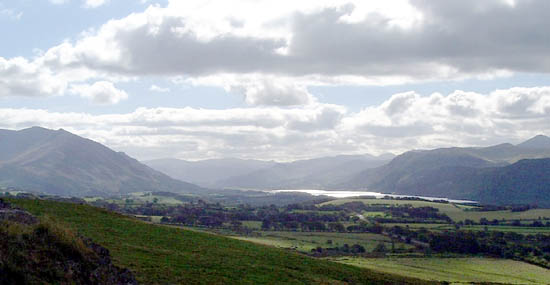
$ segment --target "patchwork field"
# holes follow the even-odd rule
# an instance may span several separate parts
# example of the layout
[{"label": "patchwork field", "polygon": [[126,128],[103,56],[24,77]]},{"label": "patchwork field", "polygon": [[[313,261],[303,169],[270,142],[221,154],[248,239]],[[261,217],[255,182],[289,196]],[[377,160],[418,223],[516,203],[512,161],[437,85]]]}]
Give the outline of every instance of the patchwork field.
[{"label": "patchwork field", "polygon": [[486,211],[482,212],[476,211],[468,211],[467,209],[475,208],[475,206],[449,203],[440,203],[425,201],[403,200],[368,199],[339,199],[319,204],[322,205],[330,204],[335,205],[339,205],[351,202],[361,202],[367,205],[411,205],[414,207],[431,207],[439,209],[440,212],[446,214],[453,220],[457,222],[469,219],[478,222],[481,218],[485,218],[489,220],[497,219],[498,220],[504,219],[509,220],[523,219],[524,220],[532,220],[540,218],[550,218],[550,209],[533,209],[521,212],[501,211]]},{"label": "patchwork field", "polygon": [[492,282],[508,284],[550,284],[550,270],[546,269],[522,262],[510,260],[483,258],[388,258],[381,259],[345,257],[331,260],[333,260],[343,263],[371,269],[383,272],[397,274],[414,277],[426,280],[445,281],[455,284],[461,284],[475,282]]},{"label": "patchwork field", "polygon": [[[272,231],[268,232],[261,232],[262,237],[253,237],[237,236],[236,239],[249,241],[257,243],[281,248],[294,249],[301,252],[309,252],[319,246],[324,247],[334,247],[338,246],[358,244],[364,247],[367,252],[372,252],[377,245],[383,243],[385,247],[389,249],[392,247],[391,243],[391,239],[383,235],[367,233],[347,233],[313,232],[277,232]],[[394,248],[410,248],[411,246],[404,243],[395,243]]]},{"label": "patchwork field", "polygon": [[[459,229],[469,231],[469,230],[476,231],[484,231],[486,230],[491,231],[510,232],[514,232],[522,234],[535,234],[539,233],[546,234],[550,234],[550,227],[535,227],[499,225],[498,226],[488,225],[487,226],[481,225],[468,225],[466,226],[461,226]],[[456,228],[451,224],[442,224],[420,223],[387,223],[383,225],[390,227],[395,226],[408,227],[411,229],[415,230],[423,228],[433,231],[451,230]]]}]

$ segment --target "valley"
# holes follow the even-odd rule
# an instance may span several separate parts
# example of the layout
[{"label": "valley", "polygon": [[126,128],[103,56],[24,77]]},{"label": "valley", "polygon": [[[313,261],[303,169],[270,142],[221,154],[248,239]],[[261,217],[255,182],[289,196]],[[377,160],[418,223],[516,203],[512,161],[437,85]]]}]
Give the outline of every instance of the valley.
[{"label": "valley", "polygon": [[[547,280],[550,266],[550,246],[548,236],[550,232],[550,209],[511,206],[503,207],[494,207],[410,198],[387,197],[378,199],[366,197],[341,198],[317,197],[317,200],[280,206],[255,206],[245,205],[227,206],[200,201],[175,204],[163,204],[146,201],[134,204],[121,205],[118,211],[155,224],[202,233],[212,234],[301,254],[318,259],[324,259],[402,276],[410,276],[428,281],[463,282],[498,282],[504,284],[540,284],[541,280]],[[96,198],[92,203],[100,203]],[[516,270],[501,270],[507,268]]]},{"label": "valley", "polygon": [[[96,241],[111,252],[114,264],[132,271],[141,284],[182,283],[277,283],[422,284],[431,282],[472,283],[495,282],[505,284],[537,284],[546,279],[550,268],[550,197],[546,195],[550,188],[550,159],[546,158],[548,137],[539,136],[521,144],[479,148],[457,148],[407,152],[397,156],[339,156],[284,163],[231,159],[190,162],[159,160],[147,162],[151,167],[99,144],[61,130],[55,131],[39,128],[2,132],[5,149],[0,165],[0,196],[42,219],[53,219],[56,224]],[[196,185],[176,179],[183,173]],[[77,148],[87,148],[87,152],[72,154]],[[246,279],[240,280],[243,271],[248,273]],[[13,145],[31,138],[32,142]]]}]

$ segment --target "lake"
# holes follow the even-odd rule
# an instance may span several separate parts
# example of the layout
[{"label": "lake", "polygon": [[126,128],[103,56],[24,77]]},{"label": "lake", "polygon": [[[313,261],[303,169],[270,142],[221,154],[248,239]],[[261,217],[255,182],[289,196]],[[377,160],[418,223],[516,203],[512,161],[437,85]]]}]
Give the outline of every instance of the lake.
[{"label": "lake", "polygon": [[450,199],[442,197],[434,197],[420,196],[408,195],[386,194],[377,192],[361,191],[334,191],[311,189],[287,189],[285,190],[272,190],[267,192],[283,193],[288,192],[296,192],[305,193],[316,196],[320,196],[323,195],[331,197],[340,198],[346,198],[362,196],[372,196],[378,198],[382,198],[386,196],[398,198],[418,198],[431,201],[438,200],[443,200],[448,201],[452,203],[469,203],[473,204],[477,203],[476,201],[464,200],[460,200]]}]

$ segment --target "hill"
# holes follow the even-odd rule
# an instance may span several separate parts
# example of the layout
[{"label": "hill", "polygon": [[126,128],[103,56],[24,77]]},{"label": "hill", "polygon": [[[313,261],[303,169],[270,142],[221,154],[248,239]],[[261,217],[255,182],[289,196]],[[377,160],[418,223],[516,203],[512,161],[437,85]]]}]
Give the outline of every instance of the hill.
[{"label": "hill", "polygon": [[68,224],[74,230],[90,238],[109,249],[115,265],[129,268],[135,275],[138,281],[143,284],[434,284],[414,279],[402,277],[316,259],[279,249],[260,245],[220,236],[170,227],[153,225],[90,206],[39,200],[11,200],[12,202],[38,216],[47,215]]},{"label": "hill", "polygon": [[173,179],[144,165],[123,153],[114,151],[96,142],[78,136],[63,130],[53,130],[37,127],[17,131],[5,130],[0,130],[0,186],[9,187],[15,187],[28,190],[66,196],[76,196],[95,195],[104,196],[144,191],[158,191],[196,193],[201,193],[205,190],[195,185]]},{"label": "hill", "polygon": [[[356,175],[345,183],[335,186],[340,189],[344,187],[359,189],[364,188],[385,193],[391,193],[478,200],[482,202],[498,201],[481,195],[481,191],[490,185],[496,185],[497,178],[499,171],[519,171],[515,166],[520,160],[528,158],[533,159],[550,157],[550,146],[546,145],[550,138],[543,136],[538,136],[518,145],[504,144],[481,148],[445,148],[421,151],[410,151],[396,157],[389,163],[381,167],[366,170]],[[509,173],[510,180],[501,180],[514,185],[522,183],[527,186],[531,183],[523,178]],[[505,203],[505,199],[501,199],[498,203]],[[531,197],[526,202],[534,202]],[[508,190],[503,190],[504,197]],[[534,181],[543,181],[538,178]]]},{"label": "hill", "polygon": [[[477,174],[472,180],[474,180],[473,186],[476,187],[478,199],[484,203],[495,204],[534,204],[544,207],[550,207],[550,158],[544,159],[526,159],[505,167],[486,170]],[[456,181],[457,185],[462,182]]]}]

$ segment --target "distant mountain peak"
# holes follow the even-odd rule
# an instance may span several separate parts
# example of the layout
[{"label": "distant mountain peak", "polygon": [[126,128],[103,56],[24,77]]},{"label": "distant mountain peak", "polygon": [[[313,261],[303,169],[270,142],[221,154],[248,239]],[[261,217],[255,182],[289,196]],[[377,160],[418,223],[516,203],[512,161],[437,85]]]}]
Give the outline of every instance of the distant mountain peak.
[{"label": "distant mountain peak", "polygon": [[518,147],[534,149],[550,149],[550,139],[548,136],[542,135],[538,135],[524,142],[517,145]]},{"label": "distant mountain peak", "polygon": [[203,193],[205,189],[191,184],[173,179],[140,163],[136,160],[121,152],[116,152],[101,144],[71,133],[62,129],[52,130],[40,127],[34,127],[16,131],[0,130],[2,136],[0,140],[0,185],[4,185],[51,194],[73,196],[98,195],[104,196],[149,191]]}]

